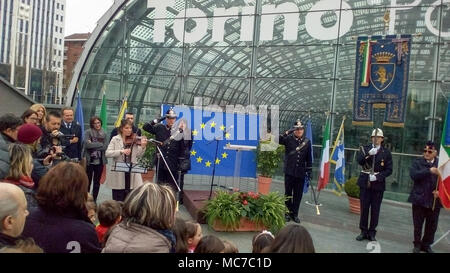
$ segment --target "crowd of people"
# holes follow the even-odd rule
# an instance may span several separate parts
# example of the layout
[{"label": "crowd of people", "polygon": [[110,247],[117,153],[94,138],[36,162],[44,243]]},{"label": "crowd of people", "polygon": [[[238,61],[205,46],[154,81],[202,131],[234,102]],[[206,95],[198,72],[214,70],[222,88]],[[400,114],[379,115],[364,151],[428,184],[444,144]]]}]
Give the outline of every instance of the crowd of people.
[{"label": "crowd of people", "polygon": [[[74,121],[74,110],[68,106],[59,111],[47,111],[43,105],[37,104],[26,110],[20,118],[12,114],[6,114],[0,117],[0,252],[70,253],[239,253],[235,243],[211,235],[203,236],[201,224],[179,218],[177,200],[181,205],[184,175],[190,168],[189,160],[192,143],[191,133],[184,122],[175,123],[178,115],[170,108],[165,116],[144,124],[142,130],[154,134],[161,151],[155,161],[158,172],[155,183],[143,180],[139,173],[118,170],[122,166],[131,166],[137,163],[146,150],[149,140],[142,136],[142,131],[134,125],[134,113],[126,113],[125,118],[109,137],[102,127],[103,120],[96,116],[90,118],[88,130],[81,136],[81,125]],[[305,136],[304,127],[298,120],[291,129],[280,136],[280,144],[286,146],[285,171],[285,192],[288,211],[286,222],[293,221],[274,235],[267,230],[255,235],[252,241],[252,253],[314,253],[315,249],[312,238],[298,217],[305,179],[311,176],[312,168],[310,142]],[[361,146],[357,159],[362,168],[358,183],[361,190],[361,203],[362,209],[360,223],[361,234],[355,239],[375,241],[376,230],[386,179],[392,172],[392,157],[390,151],[383,147],[384,135],[379,128],[371,134],[372,144]],[[410,170],[411,177],[414,182],[410,198],[412,204],[414,231],[414,252],[431,252],[438,221],[440,205],[436,200],[438,194],[435,188],[438,174],[435,143],[426,142],[424,156],[416,160]],[[102,175],[109,159],[113,168],[107,169],[106,184],[112,191],[112,199],[97,204]],[[425,223],[424,237],[421,232]]]}]

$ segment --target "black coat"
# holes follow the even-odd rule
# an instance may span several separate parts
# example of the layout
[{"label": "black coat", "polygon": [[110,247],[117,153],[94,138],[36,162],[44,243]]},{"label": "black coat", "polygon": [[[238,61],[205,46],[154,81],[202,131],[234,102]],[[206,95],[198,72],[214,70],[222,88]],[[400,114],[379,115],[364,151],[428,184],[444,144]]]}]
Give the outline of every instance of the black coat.
[{"label": "black coat", "polygon": [[[376,175],[377,180],[370,182],[370,186],[372,190],[377,191],[385,191],[386,178],[392,174],[393,165],[392,160],[392,156],[390,151],[381,146],[378,152],[375,156],[375,161],[374,172],[379,174]],[[357,159],[358,163],[362,166],[364,171],[370,171],[372,164],[373,156],[369,156],[369,151],[373,148],[372,144],[362,147],[361,147],[357,155]],[[369,174],[361,172],[358,181],[358,185],[363,189],[368,188]]]},{"label": "black coat", "polygon": [[[170,140],[171,132],[171,128],[167,127],[167,126],[160,123],[155,124],[147,123],[143,127],[144,130],[150,133],[155,135],[155,139],[158,141],[163,142],[163,146],[160,146],[161,151],[169,166],[169,167],[173,173],[179,171],[179,162],[185,155],[186,146],[183,140],[176,140],[174,139]],[[163,160],[161,159],[159,163],[159,168],[162,169],[167,170]],[[156,157],[157,152],[154,156]],[[155,163],[156,166],[156,160]]]},{"label": "black coat", "polygon": [[39,245],[46,253],[69,253],[74,250],[72,246],[80,250],[81,253],[101,253],[101,247],[94,226],[87,217],[69,213],[61,215],[44,211],[41,207],[37,207],[35,210],[31,211],[29,216],[27,218],[23,232],[23,236],[33,238],[38,246]]},{"label": "black coat", "polygon": [[[430,167],[438,167],[438,162],[436,158],[433,163],[430,163],[422,157],[414,160],[414,161],[410,169],[410,176],[413,181],[413,187],[409,197],[408,201],[415,205],[418,205],[427,208],[432,208],[434,200],[434,196],[432,192],[437,189],[436,188],[438,176],[430,172]],[[441,204],[438,199],[436,202],[436,207],[440,208]]]},{"label": "black coat", "polygon": [[[280,135],[279,142],[281,145],[285,145],[285,155],[284,170],[285,174],[290,175],[295,177],[304,178],[307,172],[311,176],[312,166],[311,147],[309,138],[303,137],[299,139],[293,134],[284,135]],[[296,149],[299,148],[299,150]]]},{"label": "black coat", "polygon": [[76,158],[81,159],[82,136],[81,127],[76,121],[73,121],[70,129],[66,127],[64,121],[63,121],[61,125],[60,131],[65,135],[74,135],[79,139],[77,143],[68,144],[63,150],[66,155],[70,158]]}]

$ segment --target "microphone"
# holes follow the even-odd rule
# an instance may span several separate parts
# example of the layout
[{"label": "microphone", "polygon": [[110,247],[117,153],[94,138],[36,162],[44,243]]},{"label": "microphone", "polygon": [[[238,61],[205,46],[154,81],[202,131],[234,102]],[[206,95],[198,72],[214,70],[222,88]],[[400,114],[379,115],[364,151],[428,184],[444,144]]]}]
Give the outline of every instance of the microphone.
[{"label": "microphone", "polygon": [[179,129],[175,131],[175,132],[171,137],[170,135],[170,140],[173,140],[178,137],[178,135],[183,133],[183,129],[179,128]]},{"label": "microphone", "polygon": [[224,135],[225,135],[231,131],[234,127],[234,125],[232,125],[226,130],[224,130]]}]

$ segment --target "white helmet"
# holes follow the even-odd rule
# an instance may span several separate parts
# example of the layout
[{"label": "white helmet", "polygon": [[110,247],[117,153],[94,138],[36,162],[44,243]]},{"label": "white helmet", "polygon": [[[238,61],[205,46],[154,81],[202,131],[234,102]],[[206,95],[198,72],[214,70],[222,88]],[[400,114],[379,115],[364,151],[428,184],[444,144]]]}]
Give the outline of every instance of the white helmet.
[{"label": "white helmet", "polygon": [[381,129],[377,128],[378,129],[374,129],[372,133],[371,137],[375,137],[375,132],[377,136],[378,137],[383,137],[384,139],[383,131]]}]

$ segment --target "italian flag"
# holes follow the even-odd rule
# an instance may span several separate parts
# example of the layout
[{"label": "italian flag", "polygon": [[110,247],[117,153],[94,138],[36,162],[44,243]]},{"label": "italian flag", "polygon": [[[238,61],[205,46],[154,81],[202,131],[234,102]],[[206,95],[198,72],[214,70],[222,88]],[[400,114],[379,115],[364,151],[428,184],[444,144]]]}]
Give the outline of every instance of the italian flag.
[{"label": "italian flag", "polygon": [[323,135],[324,137],[322,145],[323,149],[322,152],[320,168],[320,174],[318,182],[318,191],[322,190],[327,185],[329,181],[330,163],[330,158],[329,154],[330,146],[330,120],[328,116],[327,119],[325,129]]},{"label": "italian flag", "polygon": [[439,198],[442,204],[446,209],[450,209],[450,117],[449,119],[450,101],[447,110],[446,121],[445,119],[444,126],[441,141],[439,157],[439,161],[438,168],[440,173],[439,186]]},{"label": "italian flag", "polygon": [[361,86],[366,87],[368,87],[370,83],[371,65],[371,64],[372,43],[375,42],[368,39],[367,42],[363,42],[364,49],[363,52],[362,56],[361,79]]}]

